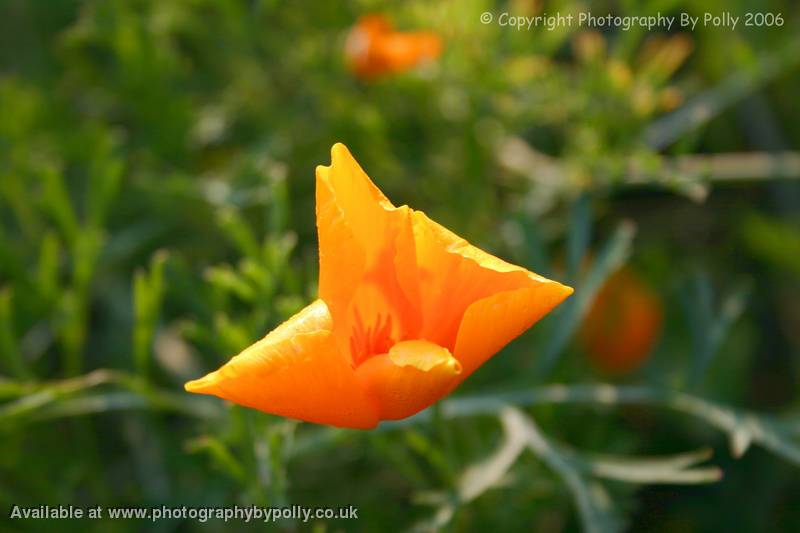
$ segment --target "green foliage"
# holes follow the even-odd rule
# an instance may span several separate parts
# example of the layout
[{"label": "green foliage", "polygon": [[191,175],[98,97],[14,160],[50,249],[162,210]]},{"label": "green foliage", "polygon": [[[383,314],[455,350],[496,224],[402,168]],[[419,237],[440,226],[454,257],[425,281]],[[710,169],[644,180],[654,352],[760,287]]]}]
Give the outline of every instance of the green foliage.
[{"label": "green foliage", "polygon": [[[771,0],[762,7],[785,16],[782,28],[705,28],[674,35],[564,28],[523,31],[480,22],[481,13],[579,12],[586,3],[459,1],[390,3],[363,0],[298,6],[267,0],[54,0],[46,2],[0,1],[0,510],[5,521],[11,503],[93,506],[357,505],[359,521],[281,522],[282,529],[351,530],[419,529],[528,531],[723,530],[798,529],[800,513],[788,503],[800,498],[800,406],[798,402],[800,210],[800,139],[797,6],[787,0]],[[183,383],[219,366],[316,297],[317,257],[314,221],[314,170],[337,141],[345,142],[390,199],[417,208],[486,249],[575,287],[574,297],[477,372],[452,397],[410,419],[382,425],[368,434],[298,423],[184,392]],[[655,289],[667,317],[655,349],[641,368],[623,376],[606,376],[588,364],[585,349],[573,341],[605,280],[624,266],[634,269]],[[441,35],[446,49],[437,63],[371,82],[353,78],[341,56],[346,33],[359,15],[385,11],[400,29],[429,29]],[[249,528],[245,524],[105,521],[72,523],[14,522],[7,529],[182,530]],[[592,11],[625,14],[752,10],[750,2],[592,2]]]}]

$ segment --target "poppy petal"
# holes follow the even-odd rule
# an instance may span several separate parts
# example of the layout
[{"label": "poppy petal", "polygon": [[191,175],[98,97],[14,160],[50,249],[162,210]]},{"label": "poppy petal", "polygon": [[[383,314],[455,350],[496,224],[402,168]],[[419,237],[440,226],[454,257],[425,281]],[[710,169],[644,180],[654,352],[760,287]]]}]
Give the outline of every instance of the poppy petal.
[{"label": "poppy petal", "polygon": [[464,366],[462,380],[495,354],[508,343],[525,331],[559,304],[574,291],[570,288],[554,281],[547,280],[542,282],[532,282],[531,287],[497,293],[472,303],[465,312],[459,328],[454,352],[455,356]]},{"label": "poppy petal", "polygon": [[[347,148],[342,143],[336,143],[331,149],[331,166],[317,166],[317,210],[324,209],[329,202],[334,202],[339,212],[353,232],[359,244],[367,255],[367,263],[373,262],[380,252],[380,245],[384,242],[387,231],[387,227],[391,225],[391,218],[404,215],[382,194],[355,160]],[[329,194],[320,197],[320,187]]]},{"label": "poppy petal", "polygon": [[215,395],[228,400],[269,413],[312,422],[344,427],[364,429],[374,427],[378,421],[376,410],[361,388],[349,361],[339,350],[331,332],[332,318],[323,300],[317,300],[217,370],[200,379],[185,384],[186,391]]},{"label": "poppy petal", "polygon": [[445,348],[424,340],[410,340],[397,343],[385,354],[374,356],[366,361],[356,369],[356,373],[366,393],[377,407],[380,419],[394,420],[408,417],[427,407],[447,394],[455,387],[462,369],[461,363]]},{"label": "poppy petal", "polygon": [[[341,317],[347,317],[349,303],[364,273],[366,260],[364,250],[344,216],[328,183],[329,167],[317,167],[316,206],[316,214],[319,244],[319,294],[329,308],[331,315]],[[346,339],[342,336],[340,346],[343,351],[347,348]],[[340,321],[337,326],[343,327],[347,325]]]},{"label": "poppy petal", "polygon": [[506,262],[479,249],[427,217],[424,213],[414,212],[413,217],[417,267],[416,278],[419,288],[424,326],[420,336],[454,351],[458,334],[465,312],[473,303],[499,293],[535,287],[542,284],[554,283],[523,268]]},{"label": "poppy petal", "polygon": [[374,49],[375,60],[379,62],[387,72],[402,72],[426,60],[434,60],[441,54],[442,46],[441,39],[435,34],[426,32],[404,33],[394,32],[380,37],[375,40]]},{"label": "poppy petal", "polygon": [[410,209],[405,206],[396,208],[371,181],[344,145],[338,143],[332,147],[331,166],[317,166],[317,220],[320,254],[319,295],[328,305],[333,316],[338,317],[334,324],[334,332],[342,350],[346,350],[349,345],[353,329],[362,317],[392,317],[392,338],[405,338],[416,333],[420,321],[416,306],[408,299],[414,295],[404,291],[398,279],[398,272],[403,263],[398,264],[398,251],[411,237]]},{"label": "poppy petal", "polygon": [[394,32],[390,21],[378,13],[362,17],[348,35],[345,45],[345,51],[348,67],[361,77],[370,78],[391,73],[404,71],[425,60],[435,60],[442,52],[442,41],[439,36],[431,32]]}]

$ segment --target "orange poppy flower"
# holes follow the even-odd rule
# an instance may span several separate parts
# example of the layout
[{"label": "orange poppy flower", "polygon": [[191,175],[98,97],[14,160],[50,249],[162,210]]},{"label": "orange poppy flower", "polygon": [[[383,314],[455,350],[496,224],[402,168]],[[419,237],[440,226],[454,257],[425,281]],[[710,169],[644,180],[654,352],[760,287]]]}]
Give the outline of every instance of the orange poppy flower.
[{"label": "orange poppy flower", "polygon": [[332,165],[316,167],[316,210],[320,252],[319,299],[211,374],[186,384],[187,391],[211,394],[273,414],[341,427],[372,428],[380,421],[409,417],[446,395],[479,366],[571,294],[572,289],[505,262],[473,246],[419,212],[405,206],[395,207],[370,180],[342,143],[332,147]]},{"label": "orange poppy flower", "polygon": [[441,40],[436,34],[429,32],[395,32],[389,20],[381,14],[372,14],[361,17],[348,35],[345,45],[345,54],[348,67],[359,77],[368,78],[405,71],[426,60],[434,60],[440,55],[442,48]]},{"label": "orange poppy flower", "polygon": [[663,310],[660,298],[631,269],[622,269],[612,276],[602,287],[588,313],[581,328],[580,339],[591,361],[599,370],[612,374],[623,374],[631,372],[643,364],[659,337],[663,320]]}]

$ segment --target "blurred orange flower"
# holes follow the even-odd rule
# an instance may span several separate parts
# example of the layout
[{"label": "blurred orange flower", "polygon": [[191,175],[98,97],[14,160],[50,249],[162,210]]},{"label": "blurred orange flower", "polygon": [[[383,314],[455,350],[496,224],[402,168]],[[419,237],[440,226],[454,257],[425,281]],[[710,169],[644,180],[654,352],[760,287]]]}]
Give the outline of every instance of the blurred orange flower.
[{"label": "blurred orange flower", "polygon": [[345,54],[348,68],[359,77],[368,78],[405,71],[426,60],[434,60],[440,55],[442,48],[442,41],[436,34],[429,32],[398,32],[394,30],[389,20],[381,14],[372,14],[361,17],[355,26],[351,29],[345,44]]},{"label": "blurred orange flower", "polygon": [[646,359],[659,337],[663,320],[663,308],[659,296],[653,291],[630,269],[622,269],[611,277],[600,290],[584,321],[580,333],[580,339],[593,364],[602,371],[613,374],[625,374],[638,368]]},{"label": "blurred orange flower", "polygon": [[395,207],[370,180],[343,144],[332,147],[332,165],[316,167],[317,222],[320,254],[319,299],[214,372],[186,384],[187,391],[211,394],[273,414],[341,427],[372,428],[380,421],[409,417],[446,395],[478,367],[571,294],[572,289],[501,260],[473,246],[419,212],[405,206]]}]

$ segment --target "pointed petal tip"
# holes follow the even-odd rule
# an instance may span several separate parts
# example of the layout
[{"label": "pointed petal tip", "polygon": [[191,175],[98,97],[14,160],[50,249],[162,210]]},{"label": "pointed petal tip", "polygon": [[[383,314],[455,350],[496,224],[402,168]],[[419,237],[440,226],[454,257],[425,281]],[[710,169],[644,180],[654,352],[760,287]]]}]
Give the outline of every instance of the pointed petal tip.
[{"label": "pointed petal tip", "polygon": [[533,274],[535,280],[542,282],[544,282],[554,290],[561,297],[561,301],[565,300],[574,293],[574,288],[570,286],[564,284],[558,281],[541,277],[537,274]]},{"label": "pointed petal tip", "polygon": [[316,165],[315,172],[317,179],[321,179],[327,182],[331,177],[331,173],[334,172],[334,168],[340,167],[343,165],[347,165],[351,162],[357,165],[356,161],[347,147],[342,142],[335,142],[331,148],[331,155],[330,164],[326,165]]},{"label": "pointed petal tip", "polygon": [[321,181],[325,183],[329,181],[331,166],[317,165],[315,169],[315,175],[318,183]]},{"label": "pointed petal tip", "polygon": [[572,287],[553,280],[549,280],[549,285],[552,285],[552,290],[551,294],[553,295],[555,301],[553,307],[556,307],[560,305],[571,296],[574,292],[574,288]]},{"label": "pointed petal tip", "polygon": [[559,283],[564,295],[564,298],[568,297],[574,293],[574,288],[570,286],[569,286]]},{"label": "pointed petal tip", "polygon": [[216,376],[216,372],[212,372],[203,377],[195,380],[188,381],[184,384],[184,388],[187,392],[196,393],[214,394],[214,390],[216,387],[217,380]]},{"label": "pointed petal tip", "polygon": [[331,163],[328,165],[317,165],[315,169],[318,178],[322,173],[326,177],[336,161],[343,157],[352,157],[351,153],[347,147],[342,142],[337,142],[332,145],[330,152],[331,154]]},{"label": "pointed petal tip", "polygon": [[331,156],[332,162],[341,157],[347,157],[352,158],[352,155],[347,146],[340,142],[333,143],[331,150]]}]

